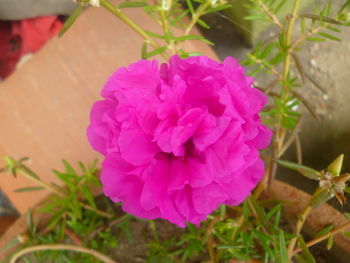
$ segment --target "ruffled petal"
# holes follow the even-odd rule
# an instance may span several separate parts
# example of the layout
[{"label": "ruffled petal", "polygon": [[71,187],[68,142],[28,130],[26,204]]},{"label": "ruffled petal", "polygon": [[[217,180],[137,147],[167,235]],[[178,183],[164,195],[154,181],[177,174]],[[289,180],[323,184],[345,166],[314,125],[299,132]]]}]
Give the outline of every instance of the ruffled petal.
[{"label": "ruffled petal", "polygon": [[91,111],[90,125],[87,130],[88,139],[93,148],[106,156],[102,166],[101,180],[104,194],[116,202],[123,202],[123,211],[147,219],[163,218],[181,227],[185,227],[187,222],[198,225],[221,204],[236,205],[244,200],[261,179],[264,173],[264,165],[259,155],[259,150],[265,148],[270,143],[272,132],[260,123],[259,111],[266,104],[267,98],[263,93],[253,87],[253,78],[244,75],[244,70],[234,58],[227,58],[222,64],[204,56],[200,56],[183,59],[174,55],[167,64],[162,64],[159,70],[157,61],[142,60],[129,66],[118,70],[109,78],[102,92],[105,100],[96,102]]},{"label": "ruffled petal", "polygon": [[118,145],[120,150],[121,156],[124,160],[132,165],[138,166],[145,165],[150,162],[155,155],[159,152],[158,146],[141,130],[134,129],[130,130],[126,130],[122,129],[120,132],[118,139]]},{"label": "ruffled petal", "polygon": [[219,205],[224,202],[228,199],[228,195],[226,194],[224,189],[217,184],[213,183],[205,186],[201,188],[194,188],[193,191],[193,200],[194,208],[198,213],[203,214],[211,214],[214,210],[218,208]]}]

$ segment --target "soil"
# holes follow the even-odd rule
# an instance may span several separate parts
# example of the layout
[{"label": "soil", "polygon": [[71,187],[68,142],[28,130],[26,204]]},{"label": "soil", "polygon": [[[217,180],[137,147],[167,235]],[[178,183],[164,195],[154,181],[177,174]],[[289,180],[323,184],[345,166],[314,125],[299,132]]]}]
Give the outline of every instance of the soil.
[{"label": "soil", "polygon": [[[132,238],[131,242],[128,237],[125,233],[120,236],[119,241],[119,245],[117,248],[111,249],[109,255],[119,262],[130,263],[145,263],[149,246],[149,241],[153,239],[152,235],[152,231],[150,227],[149,222],[145,221],[137,220],[133,220],[130,225],[130,227]],[[157,230],[158,238],[164,242],[174,237],[178,236],[182,234],[183,230],[178,227],[163,220],[155,220],[155,225]],[[120,234],[120,228],[114,229],[111,231],[116,234]]]},{"label": "soil", "polygon": [[[151,240],[155,240],[154,232],[150,223],[150,221],[142,219],[132,218],[129,222],[128,228],[130,232],[122,231],[119,226],[112,226],[111,231],[114,235],[118,237],[118,246],[109,248],[107,254],[118,262],[127,263],[146,263],[149,249]],[[185,230],[165,220],[156,219],[158,220],[153,220],[156,233],[160,243],[167,242],[173,238],[177,238],[185,232]],[[106,203],[109,207],[113,207],[115,213],[120,216],[125,215],[120,206],[113,203],[101,195],[97,200],[97,205],[102,209],[106,208]],[[207,262],[207,255],[203,254],[204,255],[199,255],[191,260],[186,260],[186,263],[196,263]],[[176,250],[180,247],[175,247],[170,249]]]}]

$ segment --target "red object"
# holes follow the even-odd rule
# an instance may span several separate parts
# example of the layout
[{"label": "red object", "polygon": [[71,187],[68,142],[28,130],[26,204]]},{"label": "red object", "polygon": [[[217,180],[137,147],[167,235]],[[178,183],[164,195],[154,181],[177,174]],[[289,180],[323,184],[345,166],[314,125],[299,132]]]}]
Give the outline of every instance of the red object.
[{"label": "red object", "polygon": [[13,72],[20,57],[28,53],[33,53],[38,51],[52,36],[57,35],[63,25],[62,21],[59,20],[57,16],[47,16],[43,17],[39,17],[21,20],[19,21],[0,21],[0,78],[5,78]]},{"label": "red object", "polygon": [[19,46],[21,42],[20,36],[12,36],[12,26],[11,22],[5,22],[1,21],[0,24],[0,78],[4,78],[8,76],[14,70],[17,63],[21,55]]}]

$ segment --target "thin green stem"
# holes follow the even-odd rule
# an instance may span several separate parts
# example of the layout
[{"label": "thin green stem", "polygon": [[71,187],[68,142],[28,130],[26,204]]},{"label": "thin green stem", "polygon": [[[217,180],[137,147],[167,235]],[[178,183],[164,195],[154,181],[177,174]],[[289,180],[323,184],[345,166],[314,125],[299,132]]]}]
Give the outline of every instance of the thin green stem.
[{"label": "thin green stem", "polygon": [[[30,169],[22,165],[17,168],[17,171],[30,180],[34,181],[37,184],[43,187],[48,190],[52,193],[62,198],[64,198],[67,196],[61,191],[60,191],[49,184],[44,182],[41,180],[30,174]],[[114,216],[108,213],[94,208],[84,203],[80,202],[82,207],[86,209],[87,210],[94,212],[102,217],[111,218]]]},{"label": "thin green stem", "polygon": [[295,235],[296,236],[292,238],[289,244],[287,249],[288,257],[289,261],[291,261],[294,254],[294,249],[297,240],[305,223],[307,217],[312,210],[313,208],[313,203],[314,199],[322,190],[321,188],[317,188],[316,190],[311,197],[308,202],[304,209],[298,217],[298,219],[294,233]]},{"label": "thin green stem", "polygon": [[[111,3],[107,0],[100,0],[100,5],[105,8],[112,13],[118,18],[128,25],[132,29],[137,33],[155,49],[159,49],[160,47],[158,43],[146,33],[143,29],[127,16],[118,8]],[[162,57],[167,60],[169,59],[169,55],[165,53],[161,53]]]},{"label": "thin green stem", "polygon": [[54,194],[60,197],[65,197],[64,193],[54,188],[53,186],[42,181],[29,173],[30,170],[26,167],[22,165],[17,168],[17,170],[18,172],[30,180],[34,181],[37,184],[45,188]]},{"label": "thin green stem", "polygon": [[[293,6],[291,17],[289,21],[288,26],[286,33],[285,45],[287,48],[291,45],[292,41],[292,37],[294,29],[295,22],[297,18],[297,14],[300,4],[301,0],[295,0]],[[283,74],[284,84],[283,82],[284,92],[284,98],[287,98],[289,90],[289,88],[286,84],[286,81],[288,77],[290,68],[291,58],[291,52],[287,52],[284,62]]]},{"label": "thin green stem", "polygon": [[283,29],[283,26],[278,19],[268,8],[263,2],[262,0],[259,0],[258,3],[259,6],[264,12],[271,20],[271,21],[281,29]]},{"label": "thin green stem", "polygon": [[248,205],[252,213],[257,220],[258,221],[261,223],[262,227],[262,231],[267,235],[269,235],[268,231],[267,230],[266,225],[264,225],[264,221],[263,220],[258,213],[255,208],[251,200],[251,196],[250,196],[246,199],[248,204]]},{"label": "thin green stem", "polygon": [[56,250],[65,250],[88,254],[100,260],[105,263],[117,263],[116,261],[101,253],[95,250],[82,247],[74,245],[60,244],[52,244],[48,245],[40,245],[28,247],[22,250],[21,250],[13,255],[10,261],[10,263],[16,263],[18,259],[19,259],[26,254],[35,252],[39,251]]},{"label": "thin green stem", "polygon": [[293,252],[297,239],[297,238],[299,235],[305,222],[307,217],[312,209],[312,207],[308,204],[300,215],[299,214],[298,220],[296,226],[295,233],[295,237],[292,238],[289,244],[287,249],[288,257],[290,261],[293,256]]},{"label": "thin green stem", "polygon": [[[287,29],[285,33],[286,35],[284,44],[287,49],[286,54],[284,61],[283,70],[282,77],[283,75],[283,83],[282,81],[283,88],[281,92],[281,100],[283,104],[288,98],[290,88],[287,83],[289,75],[290,68],[291,62],[291,55],[293,50],[289,50],[289,46],[290,47],[292,43],[292,39],[294,28],[295,22],[297,18],[297,14],[300,6],[301,0],[295,0],[293,4],[292,12],[291,17],[289,21]],[[283,145],[285,139],[286,133],[286,128],[282,127],[278,127],[277,132],[277,154],[279,153]],[[283,122],[282,121],[282,116],[280,116],[279,119],[279,123]]]},{"label": "thin green stem", "polygon": [[[193,14],[190,22],[186,28],[184,34],[184,36],[188,36],[193,28],[195,26],[199,19],[207,9],[210,5],[210,0],[207,0],[207,1],[201,4],[196,10],[194,14]],[[183,42],[182,42],[178,44],[177,50],[180,50],[183,44]]]},{"label": "thin green stem", "polygon": [[243,212],[238,219],[237,222],[237,226],[233,231],[231,236],[231,240],[234,240],[238,231],[239,231],[242,226],[244,222],[244,217]]},{"label": "thin green stem", "polygon": [[291,54],[292,52],[298,45],[299,44],[303,41],[307,39],[309,37],[315,34],[324,28],[324,26],[319,26],[317,27],[312,29],[308,32],[302,35],[291,45],[289,49],[290,51]]},{"label": "thin green stem", "polygon": [[167,13],[166,10],[160,8],[159,15],[160,13],[161,23],[166,37],[167,47],[171,52],[173,56],[174,55],[177,53],[174,44],[172,33],[170,29],[169,24],[167,17]]},{"label": "thin green stem", "polygon": [[124,215],[116,219],[111,221],[107,224],[105,224],[97,228],[84,239],[84,241],[86,244],[94,238],[99,233],[107,229],[109,229],[113,227],[113,226],[122,222],[130,217],[129,213]]},{"label": "thin green stem", "polygon": [[[325,234],[306,243],[306,246],[309,247],[310,247],[321,242],[326,239],[330,237],[328,236],[334,235],[341,232],[345,231],[346,229],[350,227],[350,220],[347,221],[347,222],[341,225]],[[293,256],[294,255],[302,251],[302,250],[300,247],[293,252]]]},{"label": "thin green stem", "polygon": [[207,246],[210,258],[210,262],[215,263],[217,263],[218,262],[216,254],[214,250],[214,246],[213,233],[215,224],[219,221],[220,221],[220,216],[217,216],[211,221],[208,227],[208,233]]},{"label": "thin green stem", "polygon": [[203,14],[209,6],[210,5],[210,1],[208,0],[200,5],[193,16],[192,17],[190,24],[187,27],[185,31],[185,36],[189,35],[190,32],[197,22],[198,20]]},{"label": "thin green stem", "polygon": [[87,210],[91,211],[103,217],[110,218],[114,217],[113,216],[112,214],[96,209],[84,203],[81,203],[81,206]]}]

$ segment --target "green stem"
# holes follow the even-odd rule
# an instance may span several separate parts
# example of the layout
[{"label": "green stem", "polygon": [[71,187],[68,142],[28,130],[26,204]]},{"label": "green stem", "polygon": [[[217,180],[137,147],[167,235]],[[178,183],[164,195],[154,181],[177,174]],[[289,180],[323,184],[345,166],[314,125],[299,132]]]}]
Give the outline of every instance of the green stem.
[{"label": "green stem", "polygon": [[[193,15],[191,20],[189,24],[185,30],[184,36],[188,36],[193,28],[195,26],[199,19],[210,5],[210,0],[207,0],[207,1],[201,4],[197,9]],[[178,46],[177,50],[179,50],[182,48],[183,42],[182,42],[178,44]]]},{"label": "green stem", "polygon": [[172,53],[172,55],[175,55],[177,53],[175,48],[172,34],[171,30],[170,30],[168,21],[166,11],[163,9],[162,8],[159,12],[161,20],[161,23],[165,34],[167,39],[166,41],[168,45],[168,47],[167,47]]},{"label": "green stem", "polygon": [[56,189],[51,185],[44,182],[32,175],[33,174],[34,174],[30,169],[25,166],[22,165],[17,168],[17,171],[30,180],[34,181],[37,184],[45,188],[54,194],[60,197],[65,197],[64,193],[63,193]]},{"label": "green stem", "polygon": [[202,3],[198,8],[195,13],[192,17],[190,24],[188,26],[185,31],[185,36],[187,36],[195,25],[200,17],[202,16],[204,12],[209,6],[211,2],[209,1],[205,1],[207,2]]},{"label": "green stem", "polygon": [[[30,180],[34,181],[37,184],[45,188],[54,194],[62,198],[64,198],[67,196],[62,192],[55,188],[51,185],[42,181],[31,174],[34,174],[30,169],[22,165],[18,167],[18,172]],[[108,213],[94,208],[84,203],[80,202],[82,207],[86,209],[87,210],[94,212],[102,217],[111,218],[114,216]]]},{"label": "green stem", "polygon": [[308,204],[300,215],[299,214],[298,220],[296,226],[295,233],[295,237],[292,238],[288,246],[287,251],[289,260],[291,261],[292,256],[293,258],[293,253],[296,242],[299,235],[305,222],[307,217],[312,209],[312,207]]},{"label": "green stem", "polygon": [[[283,72],[282,74],[283,78],[283,87],[281,95],[281,100],[282,104],[284,104],[288,98],[289,92],[290,87],[287,85],[287,81],[289,74],[290,67],[291,61],[291,55],[293,50],[289,50],[289,48],[292,44],[292,37],[294,29],[295,22],[297,18],[297,15],[301,0],[295,0],[293,4],[292,12],[291,17],[289,21],[286,33],[285,43],[284,44],[287,49],[286,56],[284,61]],[[283,145],[283,143],[285,139],[286,132],[286,128],[280,126],[277,130],[277,154],[279,153]],[[282,121],[282,116],[280,116],[279,119],[279,123],[283,122]]]},{"label": "green stem", "polygon": [[110,218],[114,217],[113,216],[112,214],[96,209],[84,203],[81,203],[81,206],[87,210],[91,211],[103,217]]},{"label": "green stem", "polygon": [[208,227],[208,231],[207,246],[210,258],[210,262],[212,263],[216,263],[218,262],[215,251],[214,250],[214,246],[213,233],[215,224],[219,221],[220,221],[220,216],[217,216],[211,221]]},{"label": "green stem", "polygon": [[52,244],[48,245],[40,245],[28,247],[22,250],[21,250],[13,255],[10,261],[10,263],[16,263],[18,259],[19,259],[26,254],[35,252],[40,251],[44,251],[53,250],[57,251],[64,250],[73,251],[81,253],[83,253],[91,255],[105,263],[117,263],[117,262],[105,255],[95,250],[78,246],[74,245],[60,244]]},{"label": "green stem", "polygon": [[[111,3],[107,0],[100,0],[100,5],[108,10],[125,23],[145,40],[155,49],[159,49],[160,47],[157,42],[153,39],[140,27],[133,21],[127,16],[118,8]],[[164,59],[168,60],[169,58],[168,54],[164,53],[161,53]]]},{"label": "green stem", "polygon": [[[301,0],[295,0],[293,6],[291,17],[288,26],[286,33],[285,47],[289,47],[292,43],[292,36],[294,29],[295,22],[297,18],[297,14],[300,4]],[[283,82],[284,92],[284,98],[287,98],[289,90],[288,86],[286,84],[286,79],[288,78],[288,74],[290,69],[291,56],[291,52],[287,52],[284,62],[283,74],[284,84]]]},{"label": "green stem", "polygon": [[292,238],[287,248],[288,258],[290,262],[292,258],[295,253],[294,250],[294,248],[296,244],[297,239],[303,227],[307,217],[312,210],[313,208],[315,197],[317,197],[322,189],[318,187],[309,200],[306,206],[299,216],[298,215],[298,220],[296,226],[294,234],[295,234],[295,237]]},{"label": "green stem", "polygon": [[243,225],[244,221],[244,217],[243,212],[236,221],[237,221],[237,226],[233,231],[231,236],[231,240],[234,240],[236,236],[237,233]]},{"label": "green stem", "polygon": [[[346,229],[350,227],[350,220],[345,223],[332,230],[325,234],[306,243],[306,246],[309,247],[310,247],[323,241],[324,240],[329,238],[329,236],[334,235],[341,232],[345,231]],[[293,256],[294,255],[302,251],[302,250],[300,247],[293,252]]]},{"label": "green stem", "polygon": [[278,19],[268,8],[263,2],[264,1],[260,0],[258,2],[258,4],[260,7],[271,20],[274,24],[275,24],[281,29],[283,29],[283,26]]}]

